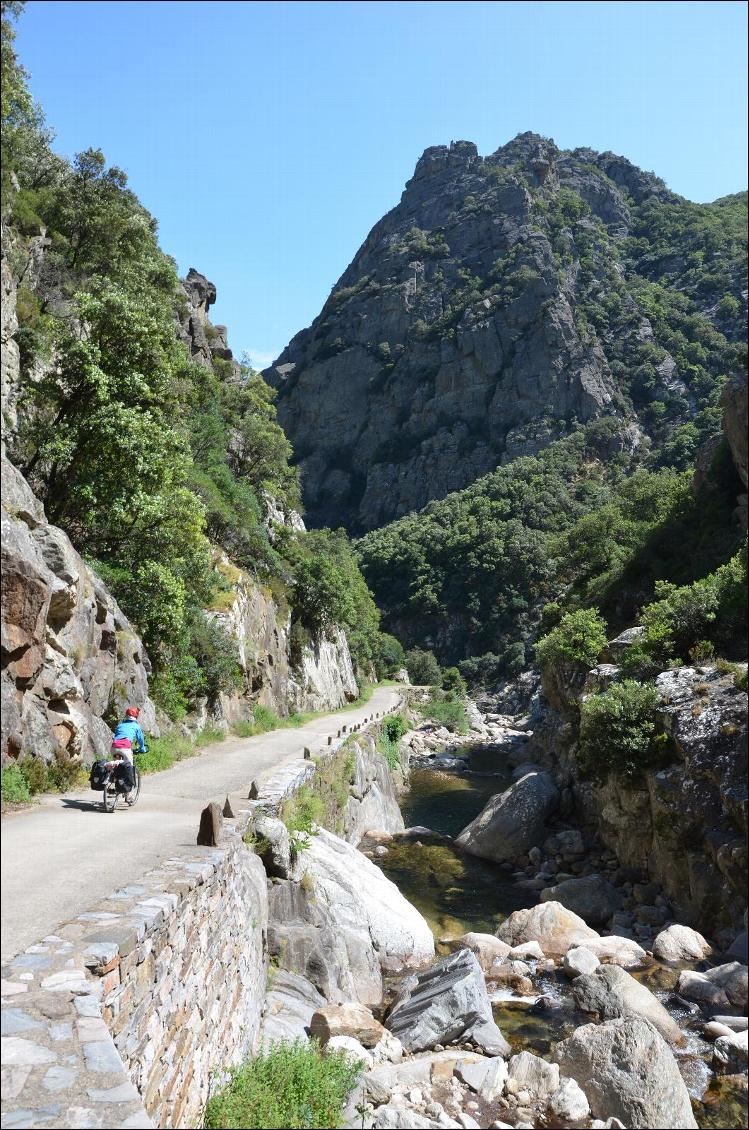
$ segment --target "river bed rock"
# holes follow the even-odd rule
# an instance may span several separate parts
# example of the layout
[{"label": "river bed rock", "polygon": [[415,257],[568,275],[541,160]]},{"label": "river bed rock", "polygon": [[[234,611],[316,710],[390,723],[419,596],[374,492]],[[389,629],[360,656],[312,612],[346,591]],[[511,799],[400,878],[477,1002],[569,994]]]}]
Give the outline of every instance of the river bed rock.
[{"label": "river bed rock", "polygon": [[428,969],[407,979],[403,984],[386,1018],[385,1026],[400,1039],[405,1049],[412,1051],[428,1050],[438,1044],[447,1044],[461,1040],[473,1042],[482,1050],[492,1055],[506,1055],[509,1051],[509,1046],[494,1021],[482,971],[475,954],[468,950],[461,950],[443,958]]},{"label": "river bed rock", "polygon": [[674,924],[658,934],[653,944],[652,954],[660,960],[674,963],[681,961],[698,961],[707,957],[713,952],[711,946],[701,934],[687,926]]},{"label": "river bed rock", "polygon": [[545,822],[558,803],[559,793],[551,775],[543,771],[529,773],[504,791],[491,798],[482,811],[456,838],[456,844],[471,854],[500,863],[513,859],[544,839]]},{"label": "river bed rock", "polygon": [[599,939],[599,935],[578,916],[558,902],[551,901],[539,904],[532,908],[515,911],[498,929],[497,936],[512,947],[528,941],[537,941],[546,956],[561,957],[573,946],[589,946],[589,942]]},{"label": "river bed rock", "polygon": [[623,1017],[638,1017],[648,1020],[666,1040],[673,1044],[683,1043],[683,1037],[678,1025],[652,992],[633,978],[628,972],[614,965],[600,965],[593,973],[580,975],[573,981],[572,992],[578,1007],[584,1011],[598,1014],[602,1019],[607,1020]]},{"label": "river bed rock", "polygon": [[588,1099],[593,1116],[604,1120],[614,1115],[630,1130],[682,1130],[696,1130],[697,1126],[686,1087],[681,1077],[676,1060],[667,1043],[650,1023],[644,1019],[630,1017],[581,1026],[568,1038],[557,1045],[552,1054],[562,1073],[576,1080]]},{"label": "river bed rock", "polygon": [[569,879],[541,891],[541,901],[557,901],[578,915],[587,923],[594,926],[606,924],[621,905],[622,899],[621,892],[600,874]]}]

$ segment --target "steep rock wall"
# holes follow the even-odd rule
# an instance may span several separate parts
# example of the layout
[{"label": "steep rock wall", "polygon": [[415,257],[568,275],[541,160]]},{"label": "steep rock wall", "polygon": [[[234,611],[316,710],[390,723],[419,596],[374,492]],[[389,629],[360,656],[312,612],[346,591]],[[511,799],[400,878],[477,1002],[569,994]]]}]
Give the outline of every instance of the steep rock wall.
[{"label": "steep rock wall", "polygon": [[303,648],[296,662],[292,662],[290,640],[290,616],[288,608],[275,599],[272,589],[256,580],[221,557],[217,567],[230,587],[224,610],[209,613],[237,643],[244,684],[242,695],[222,695],[217,708],[218,716],[230,721],[249,716],[254,702],[285,716],[292,712],[309,712],[335,709],[356,698],[358,693],[357,681],[345,633],[340,629]]},{"label": "steep rock wall", "polygon": [[558,689],[566,684],[566,691],[551,711],[542,700],[536,702],[533,737],[522,753],[523,759],[546,765],[553,770],[569,813],[575,808],[583,821],[595,828],[604,844],[613,850],[622,865],[648,871],[666,891],[680,920],[713,935],[718,928],[739,930],[746,905],[745,875],[749,859],[747,843],[747,694],[736,686],[733,674],[723,674],[714,667],[681,668],[664,672],[655,681],[661,699],[655,715],[659,731],[669,737],[673,760],[661,768],[648,770],[632,781],[613,774],[601,783],[582,776],[576,760],[577,723],[575,713],[583,696],[603,688],[618,676],[617,666],[604,663],[590,672],[584,686],[576,672],[559,670],[551,683]]},{"label": "steep rock wall", "polygon": [[150,663],[138,636],[104,584],[75,551],[66,534],[46,521],[43,508],[15,467],[2,458],[2,674],[2,758],[34,756],[50,762],[56,759],[79,759],[87,764],[109,749],[112,734],[103,717],[121,713],[128,701],[141,704],[143,725],[148,731],[158,733],[154,706],[148,696]]}]

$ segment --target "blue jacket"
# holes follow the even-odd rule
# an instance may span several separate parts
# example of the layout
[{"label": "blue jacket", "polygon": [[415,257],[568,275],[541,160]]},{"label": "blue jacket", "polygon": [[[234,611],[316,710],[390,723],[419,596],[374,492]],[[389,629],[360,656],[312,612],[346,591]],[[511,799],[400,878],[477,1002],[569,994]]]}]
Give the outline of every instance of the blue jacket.
[{"label": "blue jacket", "polygon": [[145,751],[145,741],[143,732],[136,719],[128,718],[118,723],[115,731],[114,738],[119,739],[125,738],[130,740],[133,748],[137,748],[141,751]]}]

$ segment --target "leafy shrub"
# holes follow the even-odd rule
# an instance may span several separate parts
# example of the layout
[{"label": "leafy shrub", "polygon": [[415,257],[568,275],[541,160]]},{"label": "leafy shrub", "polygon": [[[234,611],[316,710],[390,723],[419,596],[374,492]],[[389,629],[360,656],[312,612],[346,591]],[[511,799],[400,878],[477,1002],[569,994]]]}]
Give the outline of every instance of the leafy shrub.
[{"label": "leafy shrub", "polygon": [[746,636],[746,548],[714,572],[690,585],[680,587],[660,581],[656,586],[657,599],[642,610],[641,621],[646,630],[642,644],[643,651],[657,664],[664,664],[673,659],[698,658],[691,654],[695,649],[707,659],[714,653],[715,644],[735,647]]},{"label": "leafy shrub", "polygon": [[2,768],[0,775],[0,788],[3,802],[8,804],[27,803],[30,799],[30,792],[27,780],[17,764],[12,764]]},{"label": "leafy shrub", "polygon": [[307,1127],[311,1130],[334,1130],[341,1126],[343,1111],[349,1094],[361,1073],[362,1065],[351,1062],[345,1053],[337,1051],[324,1052],[316,1040],[309,1043],[276,1044],[271,1049],[230,1072],[229,1081],[208,1100],[204,1123],[207,1130],[222,1130],[234,1127],[265,1127],[269,1130],[280,1130],[291,1127]]},{"label": "leafy shrub", "polygon": [[454,733],[462,735],[468,733],[469,725],[465,707],[462,701],[445,699],[438,697],[433,697],[429,703],[416,707],[424,718],[438,723]]},{"label": "leafy shrub", "polygon": [[407,732],[408,727],[405,721],[400,714],[392,715],[385,719],[382,728],[385,735],[390,742],[398,742],[403,735]]},{"label": "leafy shrub", "polygon": [[312,786],[306,785],[297,790],[284,804],[281,813],[281,817],[290,833],[299,833],[312,834],[316,825],[322,824],[325,814],[325,805],[322,798]]},{"label": "leafy shrub", "polygon": [[386,759],[390,768],[393,772],[397,771],[401,766],[401,758],[399,741],[396,739],[391,739],[385,731],[379,736],[377,747],[379,751]]},{"label": "leafy shrub", "polygon": [[410,680],[413,684],[421,686],[438,686],[441,682],[441,671],[433,652],[415,648],[408,651],[406,655],[406,666]]},{"label": "leafy shrub", "polygon": [[631,778],[655,762],[657,753],[654,742],[655,732],[655,708],[660,698],[654,686],[627,679],[608,687],[607,691],[587,697],[582,703],[578,760],[583,771],[594,777],[605,777],[610,771]]},{"label": "leafy shrub", "polygon": [[389,678],[405,665],[405,652],[399,640],[395,637],[387,633],[379,633],[375,662],[378,679]]},{"label": "leafy shrub", "polygon": [[599,654],[607,642],[606,624],[599,612],[595,609],[580,609],[564,615],[558,625],[536,644],[536,653],[539,663],[543,668],[551,666],[560,660],[572,660],[588,667],[595,665]]},{"label": "leafy shrub", "polygon": [[465,697],[467,690],[467,684],[457,667],[448,667],[442,673],[442,689],[446,691],[452,692],[458,696]]}]

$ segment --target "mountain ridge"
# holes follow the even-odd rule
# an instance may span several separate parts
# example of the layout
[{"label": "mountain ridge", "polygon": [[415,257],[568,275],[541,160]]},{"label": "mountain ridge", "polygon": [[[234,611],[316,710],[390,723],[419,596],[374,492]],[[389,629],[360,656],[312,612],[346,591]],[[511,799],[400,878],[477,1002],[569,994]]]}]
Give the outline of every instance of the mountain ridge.
[{"label": "mountain ridge", "polygon": [[699,440],[717,432],[719,385],[737,365],[735,344],[747,309],[735,212],[742,210],[745,193],[708,205],[694,205],[622,157],[585,148],[563,151],[537,134],[525,133],[483,158],[471,141],[428,147],[420,157],[397,205],[374,225],[310,327],[297,334],[264,376],[277,389],[279,419],[294,445],[303,476],[305,501],[311,524],[344,525],[355,534],[380,526],[466,485],[520,454],[533,454],[587,420],[609,414],[620,422],[623,448],[663,448],[687,424],[688,434],[676,436],[693,457]]}]

